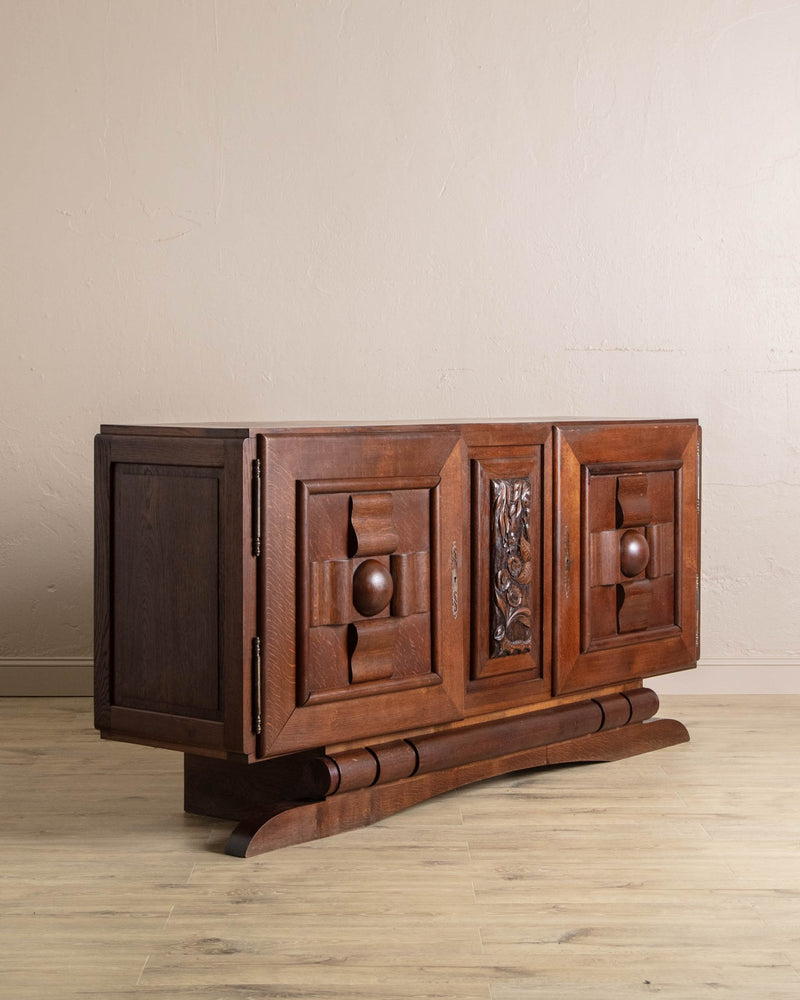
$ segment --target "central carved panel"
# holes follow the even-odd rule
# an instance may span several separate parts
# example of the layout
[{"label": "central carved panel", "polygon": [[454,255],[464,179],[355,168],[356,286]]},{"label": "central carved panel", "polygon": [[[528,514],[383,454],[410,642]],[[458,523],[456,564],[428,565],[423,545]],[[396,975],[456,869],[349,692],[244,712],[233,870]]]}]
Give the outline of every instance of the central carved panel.
[{"label": "central carved panel", "polygon": [[522,683],[546,685],[543,672],[542,623],[543,524],[542,517],[542,449],[498,448],[484,449],[473,458],[472,468],[473,502],[471,662],[470,667],[471,689],[477,694],[503,698],[501,688]]},{"label": "central carved panel", "polygon": [[532,574],[530,528],[530,480],[526,478],[491,481],[491,573],[492,587],[490,657],[494,658],[529,652],[531,647],[531,586]]}]

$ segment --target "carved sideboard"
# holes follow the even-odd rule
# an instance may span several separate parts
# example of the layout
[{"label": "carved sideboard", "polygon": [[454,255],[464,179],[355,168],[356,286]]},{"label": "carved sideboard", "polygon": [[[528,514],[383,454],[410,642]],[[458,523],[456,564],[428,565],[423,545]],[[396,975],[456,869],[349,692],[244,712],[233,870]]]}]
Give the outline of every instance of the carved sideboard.
[{"label": "carved sideboard", "polygon": [[689,739],[681,722],[655,718],[659,700],[642,679],[696,666],[699,644],[699,494],[700,430],[695,420],[490,423],[417,426],[103,426],[96,439],[95,640],[95,722],[103,737],[180,750],[185,756],[185,809],[237,822],[226,851],[244,856],[362,826],[451,788],[514,770],[570,761],[610,761]]}]

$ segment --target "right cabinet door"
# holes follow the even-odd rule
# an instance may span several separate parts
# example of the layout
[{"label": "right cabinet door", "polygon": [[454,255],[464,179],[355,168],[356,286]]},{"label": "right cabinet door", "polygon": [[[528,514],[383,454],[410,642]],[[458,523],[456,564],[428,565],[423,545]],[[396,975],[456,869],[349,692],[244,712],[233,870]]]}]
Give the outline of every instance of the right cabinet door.
[{"label": "right cabinet door", "polygon": [[554,659],[555,663],[554,690],[561,694],[695,666],[699,643],[699,492],[700,430],[695,421],[582,424],[555,427]]}]

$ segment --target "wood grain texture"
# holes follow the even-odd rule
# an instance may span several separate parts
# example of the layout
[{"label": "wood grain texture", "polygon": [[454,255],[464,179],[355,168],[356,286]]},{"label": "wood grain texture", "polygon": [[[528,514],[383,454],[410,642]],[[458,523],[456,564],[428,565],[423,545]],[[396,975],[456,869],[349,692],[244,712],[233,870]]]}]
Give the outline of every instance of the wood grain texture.
[{"label": "wood grain texture", "polygon": [[648,491],[649,483],[647,474],[639,475],[624,475],[617,478],[617,489],[618,523],[620,527],[643,526],[650,522],[652,518],[652,509]]},{"label": "wood grain texture", "polygon": [[353,637],[350,661],[350,677],[352,683],[357,684],[391,678],[394,666],[393,662],[399,627],[398,623],[393,618],[383,618],[372,621],[361,621],[350,625],[350,631]]},{"label": "wood grain texture", "polygon": [[309,583],[310,609],[309,628],[324,625],[340,625],[348,623],[353,616],[353,565],[350,559],[332,559],[321,562],[311,562],[309,568]]},{"label": "wood grain texture", "polygon": [[399,536],[395,524],[393,510],[393,498],[391,493],[354,494],[350,500],[350,519],[354,541],[354,556],[366,556],[393,553],[398,546]]},{"label": "wood grain texture", "polygon": [[391,614],[396,617],[404,617],[429,612],[431,605],[430,582],[430,554],[426,551],[393,554],[390,559],[391,571],[394,587],[391,605]]}]

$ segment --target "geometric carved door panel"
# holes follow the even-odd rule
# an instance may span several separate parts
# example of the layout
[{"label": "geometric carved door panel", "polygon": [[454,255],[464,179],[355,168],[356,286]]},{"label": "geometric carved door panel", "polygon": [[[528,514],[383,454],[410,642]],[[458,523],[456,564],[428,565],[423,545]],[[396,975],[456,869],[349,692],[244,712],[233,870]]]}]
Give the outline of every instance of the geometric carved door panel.
[{"label": "geometric carved door panel", "polygon": [[558,693],[694,665],[697,657],[698,615],[698,501],[699,429],[693,420],[661,424],[589,425],[557,428],[556,508],[559,512],[555,555],[556,689]]},{"label": "geometric carved door panel", "polygon": [[431,638],[431,591],[430,582],[432,489],[438,484],[433,480],[424,484],[410,484],[406,488],[359,492],[359,482],[316,485],[304,482],[301,497],[308,569],[302,599],[307,606],[303,645],[298,660],[298,681],[301,704],[338,700],[391,689],[400,690],[410,682],[421,684],[433,682]]},{"label": "geometric carved door panel", "polygon": [[320,746],[462,718],[464,702],[463,663],[467,614],[460,604],[465,546],[465,446],[456,432],[391,435],[325,434],[258,438],[264,473],[264,552],[260,574],[259,616],[266,659],[261,668],[263,729],[257,754],[262,757],[306,747],[313,740]]},{"label": "geometric carved door panel", "polygon": [[675,566],[676,530],[675,504],[677,468],[645,470],[639,464],[629,473],[607,475],[590,473],[586,476],[584,502],[587,509],[587,544],[582,552],[585,563],[582,570],[583,591],[582,650],[617,646],[626,641],[651,640],[659,630],[676,629],[676,587],[680,575]]}]

